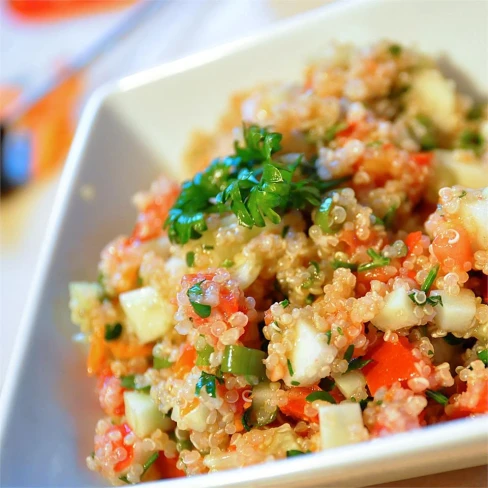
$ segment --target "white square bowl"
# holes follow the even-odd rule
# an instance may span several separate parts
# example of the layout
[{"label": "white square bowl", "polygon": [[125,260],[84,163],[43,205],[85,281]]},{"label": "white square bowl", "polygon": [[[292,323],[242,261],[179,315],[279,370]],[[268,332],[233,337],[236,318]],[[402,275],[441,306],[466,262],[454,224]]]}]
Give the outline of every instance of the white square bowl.
[{"label": "white square bowl", "polygon": [[[84,354],[70,341],[75,329],[70,323],[68,308],[68,283],[72,280],[95,279],[99,251],[111,238],[130,229],[135,217],[129,198],[135,191],[146,187],[160,171],[181,177],[180,157],[191,128],[212,128],[232,91],[263,81],[296,79],[307,61],[320,55],[326,43],[336,39],[365,44],[385,37],[414,45],[438,58],[445,71],[456,80],[460,89],[485,98],[488,84],[488,4],[485,0],[413,1],[362,0],[336,3],[283,24],[260,36],[203,53],[123,80],[98,92],[84,113],[66,166],[37,274],[2,395],[0,410],[0,481],[3,486],[102,486],[102,480],[85,469],[84,458],[92,449],[94,424],[100,415],[92,379],[85,377]],[[181,487],[294,486],[321,486],[366,485],[484,464],[487,456],[488,423],[487,416],[457,421],[374,441],[293,459],[200,477],[146,484]],[[80,187],[87,184],[95,186],[95,199],[87,203],[80,197]]]}]

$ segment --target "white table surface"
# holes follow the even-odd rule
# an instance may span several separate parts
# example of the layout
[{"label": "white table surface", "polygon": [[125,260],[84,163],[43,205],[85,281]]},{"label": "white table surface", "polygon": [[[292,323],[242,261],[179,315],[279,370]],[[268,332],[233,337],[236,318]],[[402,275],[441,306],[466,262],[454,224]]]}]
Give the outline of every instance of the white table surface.
[{"label": "white table surface", "polygon": [[[31,284],[59,180],[59,172],[42,181],[36,182],[12,195],[1,202],[0,225],[1,252],[0,259],[0,389],[7,372],[10,356]],[[157,59],[161,62],[172,60],[216,45],[250,35],[281,19],[324,4],[328,0],[187,0],[169,3],[164,13],[168,18],[169,29],[161,34]],[[383,485],[403,487],[411,486],[434,487],[481,487],[488,486],[487,466]],[[184,26],[181,30],[175,30],[176,25]]]}]

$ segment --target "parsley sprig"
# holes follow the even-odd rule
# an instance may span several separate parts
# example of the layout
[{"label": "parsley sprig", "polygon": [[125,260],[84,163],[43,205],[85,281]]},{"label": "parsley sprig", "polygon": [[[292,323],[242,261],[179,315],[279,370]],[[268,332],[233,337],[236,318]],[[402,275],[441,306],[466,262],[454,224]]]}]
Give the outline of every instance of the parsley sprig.
[{"label": "parsley sprig", "polygon": [[359,272],[363,272],[380,267],[388,265],[390,262],[390,258],[385,257],[378,253],[372,248],[367,249],[367,253],[372,259],[372,261],[365,263],[359,265],[357,269]]},{"label": "parsley sprig", "polygon": [[199,173],[192,179],[183,183],[180,194],[172,208],[164,225],[172,242],[185,245],[189,240],[200,238],[207,229],[206,216],[210,214],[220,214],[231,211],[237,216],[240,225],[250,228],[255,227],[265,227],[266,219],[273,223],[279,223],[283,213],[290,209],[302,210],[310,206],[318,206],[325,191],[335,188],[350,177],[326,181],[322,181],[317,176],[313,166],[305,162],[301,155],[292,163],[284,163],[271,159],[281,148],[282,134],[254,125],[248,127],[244,126],[244,146],[235,141],[234,154],[223,159],[215,159],[207,169]]}]

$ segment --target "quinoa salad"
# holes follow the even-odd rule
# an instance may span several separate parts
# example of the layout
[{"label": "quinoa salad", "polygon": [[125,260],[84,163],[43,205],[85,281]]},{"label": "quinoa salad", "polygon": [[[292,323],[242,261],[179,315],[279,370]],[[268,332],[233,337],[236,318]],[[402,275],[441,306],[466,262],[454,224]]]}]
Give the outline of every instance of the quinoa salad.
[{"label": "quinoa salad", "polygon": [[101,252],[98,281],[70,283],[70,307],[73,322],[81,329],[78,336],[88,347],[87,372],[96,378],[101,417],[95,427],[93,452],[87,454],[86,465],[114,485],[202,474],[318,452],[488,412],[488,108],[457,91],[455,83],[444,76],[431,58],[408,47],[383,40],[369,47],[332,44],[321,59],[307,66],[300,82],[266,84],[234,95],[214,134],[196,133],[187,155],[197,173],[182,184],[161,177],[132,198],[139,213],[132,232],[113,239]]}]

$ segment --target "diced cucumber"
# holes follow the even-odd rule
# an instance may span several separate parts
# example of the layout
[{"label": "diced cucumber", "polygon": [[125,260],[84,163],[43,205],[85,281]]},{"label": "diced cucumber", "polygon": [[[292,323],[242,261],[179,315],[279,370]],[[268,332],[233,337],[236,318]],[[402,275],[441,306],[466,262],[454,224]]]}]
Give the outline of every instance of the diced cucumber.
[{"label": "diced cucumber", "polygon": [[163,336],[172,326],[175,309],[173,305],[160,297],[154,288],[148,286],[123,293],[119,297],[121,305],[127,317],[129,331],[133,332],[138,338],[141,343],[145,343],[153,341]]},{"label": "diced cucumber", "polygon": [[319,407],[319,415],[321,442],[322,449],[326,449],[358,442],[361,438],[361,434],[364,430],[362,412],[359,403],[340,403],[342,404],[323,406]]},{"label": "diced cucumber", "polygon": [[160,412],[150,395],[135,391],[125,391],[124,395],[125,413],[128,424],[138,437],[143,438],[148,436],[157,429],[165,431],[173,429],[174,424],[169,417]]},{"label": "diced cucumber", "polygon": [[307,386],[315,384],[321,379],[322,375],[320,371],[323,366],[330,365],[337,355],[337,347],[327,344],[327,337],[316,330],[314,326],[303,319],[299,319],[295,328],[295,340],[290,359],[293,376],[288,370],[285,375],[284,381],[287,386],[293,386],[291,382],[298,382],[302,386]]},{"label": "diced cucumber", "polygon": [[436,305],[436,314],[434,318],[434,323],[441,329],[446,332],[451,332],[460,335],[464,335],[473,325],[476,312],[476,298],[474,293],[468,289],[461,289],[459,294],[455,296],[449,295],[445,290],[436,290],[431,293],[431,296],[442,296],[442,306]]},{"label": "diced cucumber", "polygon": [[350,399],[354,397],[357,400],[361,400],[367,398],[368,395],[366,391],[366,381],[364,375],[359,371],[351,371],[341,375],[334,376],[335,383],[339,389],[346,399]]},{"label": "diced cucumber", "polygon": [[271,442],[265,446],[265,452],[268,454],[281,455],[285,455],[287,451],[296,450],[300,450],[300,447],[297,441],[297,435],[289,424],[284,424],[279,427],[267,430],[268,433],[272,432]]},{"label": "diced cucumber", "polygon": [[264,381],[253,387],[252,392],[251,425],[261,427],[267,425],[275,420],[277,413],[277,406],[270,406],[270,399],[273,398],[274,394],[270,388],[269,382]]},{"label": "diced cucumber", "polygon": [[241,253],[235,257],[235,265],[229,270],[233,278],[237,280],[240,286],[244,290],[247,288],[256,280],[260,273],[263,265],[260,257],[254,253],[245,254]]},{"label": "diced cucumber", "polygon": [[71,318],[74,323],[79,326],[83,333],[89,333],[91,326],[90,315],[90,311],[97,307],[102,299],[104,294],[104,291],[101,285],[97,283],[85,282],[73,282],[69,284],[69,290],[70,298],[69,305],[71,312]]},{"label": "diced cucumber", "polygon": [[[467,231],[471,239],[471,243],[474,251],[481,250],[488,250],[488,187],[482,191],[468,191],[467,195],[459,200],[459,216],[461,217],[463,226]],[[488,180],[488,173],[485,168],[485,180]],[[488,181],[485,183],[488,185]]]},{"label": "diced cucumber", "polygon": [[409,298],[408,293],[405,289],[400,288],[393,291],[386,296],[384,306],[376,316],[371,321],[375,327],[383,331],[394,331],[406,327],[410,327],[417,324],[419,320],[414,313],[415,303]]},{"label": "diced cucumber", "polygon": [[199,405],[184,415],[182,415],[179,406],[174,406],[171,418],[177,422],[179,427],[185,430],[192,430],[198,432],[203,432],[207,429],[208,425],[206,421],[210,411],[205,405],[199,403]]}]

